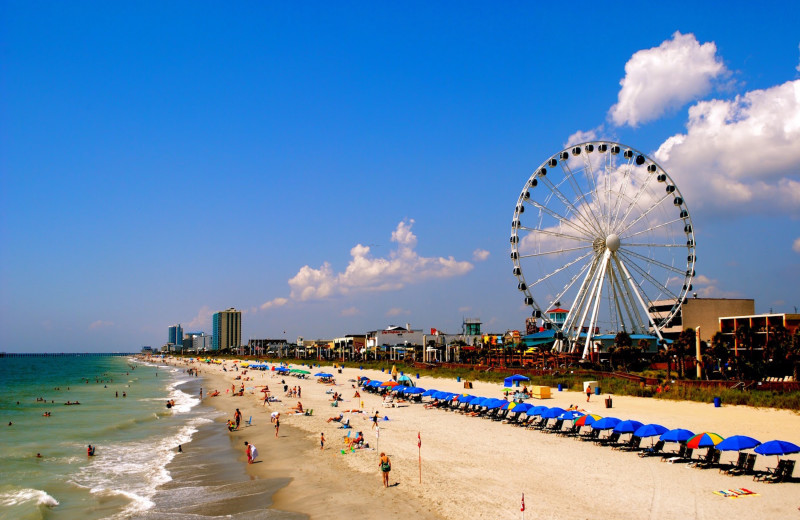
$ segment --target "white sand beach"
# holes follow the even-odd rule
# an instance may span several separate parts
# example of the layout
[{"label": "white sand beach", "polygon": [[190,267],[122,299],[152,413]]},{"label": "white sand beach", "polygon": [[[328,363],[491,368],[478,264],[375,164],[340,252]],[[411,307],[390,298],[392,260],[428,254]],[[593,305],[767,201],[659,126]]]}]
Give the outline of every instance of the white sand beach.
[{"label": "white sand beach", "polygon": [[[218,388],[222,395],[205,400],[232,416],[238,406],[247,420],[252,415],[254,424],[231,434],[256,444],[265,463],[247,468],[255,477],[284,472],[294,480],[274,496],[276,508],[309,514],[313,519],[340,518],[386,518],[406,513],[422,518],[520,519],[520,498],[525,493],[526,518],[589,518],[594,520],[629,518],[688,519],[740,518],[799,518],[800,480],[778,484],[755,483],[750,476],[727,476],[717,471],[661,462],[660,457],[640,458],[635,454],[564,437],[414,404],[385,408],[379,396],[361,391],[361,399],[354,398],[354,380],[361,376],[386,380],[389,374],[349,367],[336,375],[337,386],[319,384],[314,377],[299,379],[270,372],[248,371],[245,397],[230,397],[232,379],[243,372],[223,372],[220,365],[195,364],[205,381],[206,395]],[[603,400],[607,395],[593,396],[588,404],[584,394],[552,390],[552,399],[528,402],[567,408],[571,403],[600,415],[662,424],[666,427],[715,432],[724,437],[737,434],[751,436],[762,441],[780,439],[800,444],[800,415],[789,411],[661,400],[613,395],[613,407],[606,410]],[[342,454],[344,430],[326,419],[344,410],[359,409],[363,400],[365,413],[345,413],[354,429],[363,431],[370,448]],[[424,377],[414,381],[419,387],[464,393],[464,384],[450,379]],[[376,444],[392,458],[391,482],[397,484],[385,490],[381,485]],[[299,400],[283,396],[281,380],[290,386],[301,386],[303,408],[314,410],[312,417],[288,412]],[[469,394],[502,398],[502,385],[474,381]],[[758,494],[729,499],[713,492],[742,487]],[[268,416],[275,410],[281,411],[282,437],[276,438]],[[264,408],[260,385],[266,384],[280,401]],[[757,456],[756,470],[775,466],[778,457]],[[334,409],[326,390],[341,392],[345,400]],[[377,409],[381,417],[379,441],[369,418]],[[422,483],[419,476],[417,433],[422,437]],[[735,461],[736,452],[722,452],[722,462]],[[327,439],[325,451],[318,449],[321,431]],[[185,361],[171,360],[179,366],[187,366]]]}]

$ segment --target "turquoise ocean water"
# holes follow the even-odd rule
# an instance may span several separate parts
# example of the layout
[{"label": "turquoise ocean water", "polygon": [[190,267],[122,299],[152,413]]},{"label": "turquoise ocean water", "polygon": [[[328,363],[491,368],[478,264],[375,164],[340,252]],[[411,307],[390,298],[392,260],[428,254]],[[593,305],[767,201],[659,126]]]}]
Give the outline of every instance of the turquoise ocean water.
[{"label": "turquoise ocean water", "polygon": [[[166,465],[177,455],[177,446],[189,442],[195,432],[212,422],[217,414],[210,407],[201,406],[195,390],[199,385],[189,374],[175,368],[134,362],[130,358],[86,355],[50,357],[0,357],[0,413],[2,433],[0,446],[0,519],[18,519],[129,518],[151,509],[158,487],[172,480]],[[89,458],[86,453],[88,443],[97,446],[96,456]],[[165,402],[171,398],[176,405],[168,410]],[[65,406],[66,401],[79,401],[80,405]]]}]

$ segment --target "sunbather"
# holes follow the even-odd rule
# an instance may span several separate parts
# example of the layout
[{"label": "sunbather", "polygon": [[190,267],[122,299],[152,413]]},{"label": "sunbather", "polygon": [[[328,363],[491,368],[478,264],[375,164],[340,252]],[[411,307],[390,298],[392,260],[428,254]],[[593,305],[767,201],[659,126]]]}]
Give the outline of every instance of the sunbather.
[{"label": "sunbather", "polygon": [[302,413],[304,412],[303,408],[302,403],[298,401],[297,405],[290,409],[298,413]]},{"label": "sunbather", "polygon": [[333,422],[331,421],[337,422],[341,422],[341,421],[343,418],[343,413],[341,413],[337,416],[329,417],[327,420],[327,422]]}]

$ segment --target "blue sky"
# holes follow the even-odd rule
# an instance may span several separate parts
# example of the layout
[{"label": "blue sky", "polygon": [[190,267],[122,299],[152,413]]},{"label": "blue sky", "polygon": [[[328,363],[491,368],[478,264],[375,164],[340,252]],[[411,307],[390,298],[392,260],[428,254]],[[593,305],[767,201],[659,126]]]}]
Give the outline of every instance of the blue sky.
[{"label": "blue sky", "polygon": [[479,317],[494,332],[523,328],[526,311],[511,272],[508,240],[516,197],[535,167],[579,138],[617,140],[653,156],[675,179],[692,213],[698,248],[696,291],[705,296],[755,298],[757,311],[791,311],[800,304],[800,98],[800,5],[762,2],[760,9],[780,16],[753,16],[748,4],[674,3],[667,8],[629,3],[573,3],[568,10],[536,3],[413,3],[29,2],[3,1],[0,12],[0,351],[133,350],[166,342],[168,325],[181,322],[186,330],[210,330],[210,313],[232,306],[243,310],[243,337],[327,338],[400,324],[458,332],[463,317]]}]

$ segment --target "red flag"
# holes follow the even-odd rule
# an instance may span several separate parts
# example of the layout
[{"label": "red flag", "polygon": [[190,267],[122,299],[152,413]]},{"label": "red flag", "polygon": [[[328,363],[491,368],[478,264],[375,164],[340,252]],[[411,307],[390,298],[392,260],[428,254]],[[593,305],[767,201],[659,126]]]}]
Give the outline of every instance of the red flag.
[{"label": "red flag", "polygon": [[522,494],[521,505],[521,511],[524,512],[525,510],[524,493]]},{"label": "red flag", "polygon": [[418,448],[421,448],[421,435],[419,431],[418,434]]}]

